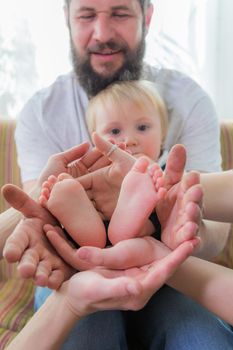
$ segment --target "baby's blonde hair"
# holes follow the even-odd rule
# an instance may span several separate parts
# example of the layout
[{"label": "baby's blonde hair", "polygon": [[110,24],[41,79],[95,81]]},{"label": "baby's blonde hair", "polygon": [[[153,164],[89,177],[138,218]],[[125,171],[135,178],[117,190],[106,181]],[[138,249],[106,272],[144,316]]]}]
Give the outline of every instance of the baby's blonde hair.
[{"label": "baby's blonde hair", "polygon": [[129,101],[135,103],[141,110],[145,109],[145,105],[150,104],[153,106],[158,113],[160,119],[162,138],[163,143],[166,136],[168,124],[168,120],[166,107],[159,93],[156,88],[154,83],[144,80],[138,80],[136,81],[129,81],[113,83],[106,88],[100,92],[90,100],[89,105],[87,109],[86,116],[87,123],[90,134],[92,134],[96,129],[96,124],[99,122],[96,120],[98,107],[99,105],[104,106],[110,106],[112,108],[124,109],[124,101]]}]

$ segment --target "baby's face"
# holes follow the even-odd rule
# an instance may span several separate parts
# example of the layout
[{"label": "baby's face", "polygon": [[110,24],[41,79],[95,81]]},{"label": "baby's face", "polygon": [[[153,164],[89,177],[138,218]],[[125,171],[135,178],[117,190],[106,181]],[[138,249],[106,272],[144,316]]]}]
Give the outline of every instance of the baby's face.
[{"label": "baby's face", "polygon": [[113,140],[117,143],[123,142],[126,146],[126,148],[133,156],[138,157],[144,155],[148,156],[151,160],[157,160],[160,153],[162,140],[160,119],[157,110],[151,105],[140,107],[131,101],[125,101],[123,107],[119,105],[119,108],[115,106],[111,108],[108,106],[99,106],[96,112],[96,132],[104,138],[108,140]]}]

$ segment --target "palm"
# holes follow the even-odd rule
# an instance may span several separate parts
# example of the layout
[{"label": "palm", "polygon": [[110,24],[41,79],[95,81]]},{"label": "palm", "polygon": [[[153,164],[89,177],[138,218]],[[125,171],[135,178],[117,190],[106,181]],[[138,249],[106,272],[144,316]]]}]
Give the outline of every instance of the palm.
[{"label": "palm", "polygon": [[6,185],[3,192],[5,197],[12,206],[23,213],[25,217],[17,226],[6,242],[4,249],[4,257],[10,262],[19,262],[18,269],[23,278],[27,278],[34,277],[39,284],[42,285],[47,284],[54,288],[58,287],[62,281],[59,279],[54,283],[50,284],[48,275],[43,273],[44,266],[51,264],[50,277],[54,271],[60,270],[60,278],[62,279],[70,277],[72,270],[61,258],[59,258],[47,239],[44,233],[43,228],[45,224],[55,225],[57,223],[55,219],[46,209],[41,206],[20,189],[13,185]]},{"label": "palm", "polygon": [[[53,175],[57,176],[62,173],[70,173],[73,177],[77,177],[85,174],[88,172],[86,162],[89,158],[86,153],[89,147],[88,142],[83,144],[72,148],[64,152],[57,154],[52,155],[49,159],[39,178],[38,183],[41,184],[48,179],[49,175]],[[94,152],[92,152],[93,156],[93,164],[96,158]],[[68,164],[76,164],[73,166],[69,167]]]},{"label": "palm", "polygon": [[164,185],[167,190],[167,196],[157,204],[156,209],[157,214],[161,225],[161,239],[169,248],[173,249],[177,247],[178,243],[177,237],[177,233],[182,224],[183,215],[182,211],[183,205],[182,199],[183,199],[184,192],[182,188],[181,180],[183,176],[186,159],[186,153],[185,148],[181,145],[175,145],[171,150],[168,157],[165,172],[165,183]]},{"label": "palm", "polygon": [[183,193],[181,190],[180,182],[169,189],[166,198],[159,201],[156,207],[156,212],[161,225],[161,239],[169,248],[173,249],[177,247],[177,239],[176,235],[179,228],[182,223],[183,212],[181,209],[183,208],[182,203]]},{"label": "palm", "polygon": [[[113,154],[116,158],[111,165],[98,170],[78,179],[88,193],[90,199],[94,201],[96,209],[98,210],[104,219],[110,219],[115,208],[118,198],[120,190],[121,184],[125,176],[129,171],[134,163],[135,159],[127,153],[119,149],[117,149]],[[124,157],[117,157],[118,152],[123,153]]]}]

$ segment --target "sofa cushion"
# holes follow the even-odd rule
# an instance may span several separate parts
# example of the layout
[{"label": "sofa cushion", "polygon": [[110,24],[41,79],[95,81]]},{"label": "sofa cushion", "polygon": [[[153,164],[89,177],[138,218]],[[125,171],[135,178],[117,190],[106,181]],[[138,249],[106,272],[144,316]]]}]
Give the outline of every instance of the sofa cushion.
[{"label": "sofa cushion", "polygon": [[5,347],[13,338],[24,326],[32,315],[33,313],[33,304],[34,286],[32,281],[30,280],[25,281],[25,280],[18,278],[10,278],[8,281],[0,282],[0,291],[1,289],[0,298],[0,350],[4,349]]},{"label": "sofa cushion", "polygon": [[[233,169],[233,120],[229,119],[230,120],[221,120],[221,143],[222,165],[222,169],[224,170],[228,170]],[[233,268],[233,225],[231,225],[231,227],[228,238],[227,242],[224,249],[214,261],[217,263],[230,268]]]}]

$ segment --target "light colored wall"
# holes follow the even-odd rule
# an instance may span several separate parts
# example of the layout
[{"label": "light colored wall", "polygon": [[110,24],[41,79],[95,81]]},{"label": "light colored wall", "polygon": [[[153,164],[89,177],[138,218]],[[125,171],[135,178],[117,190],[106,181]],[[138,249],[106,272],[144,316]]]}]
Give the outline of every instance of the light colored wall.
[{"label": "light colored wall", "polygon": [[206,36],[205,41],[206,41],[205,50],[205,60],[199,65],[202,85],[208,92],[211,96],[215,104],[219,118],[233,118],[233,69],[232,65],[233,61],[233,0],[208,0],[205,13]]},{"label": "light colored wall", "polygon": [[233,118],[233,0],[219,0],[218,9],[219,32],[218,33],[217,58],[217,64],[216,87],[216,107],[218,111],[220,116],[226,118]]}]

